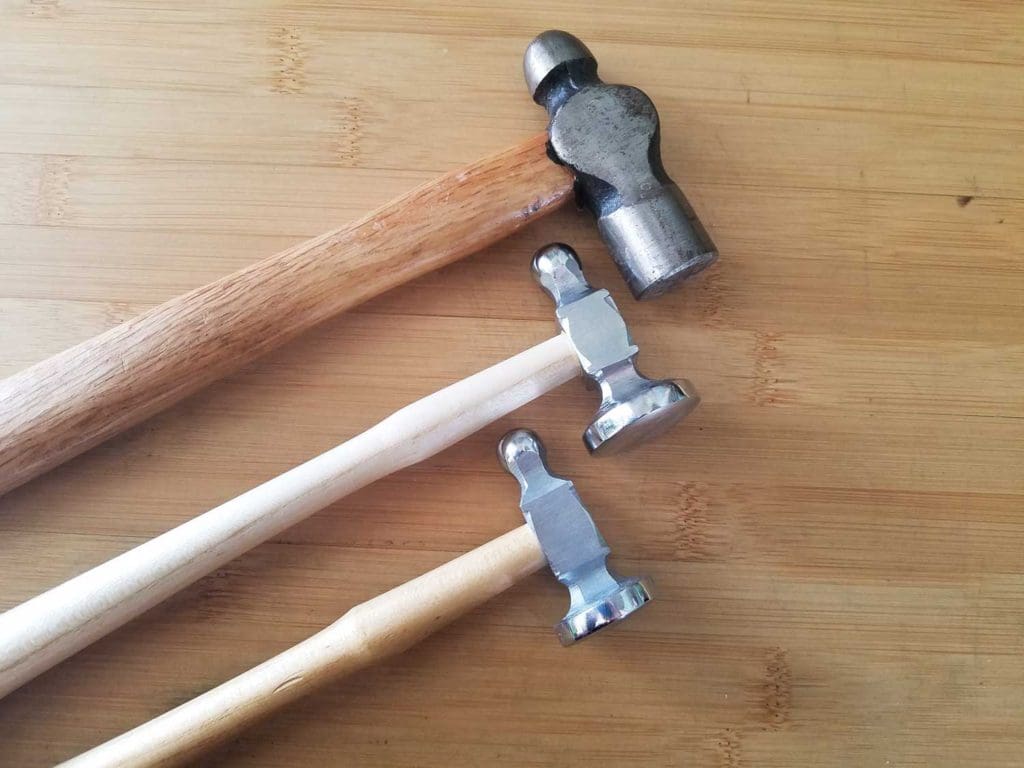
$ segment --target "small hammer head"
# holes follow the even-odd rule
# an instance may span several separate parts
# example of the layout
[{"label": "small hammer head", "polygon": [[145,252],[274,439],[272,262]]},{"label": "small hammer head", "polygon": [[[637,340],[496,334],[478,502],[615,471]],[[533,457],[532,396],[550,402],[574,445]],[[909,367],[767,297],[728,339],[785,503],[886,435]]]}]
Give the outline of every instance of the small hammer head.
[{"label": "small hammer head", "polygon": [[633,446],[667,430],[694,409],[700,400],[691,383],[686,380],[650,380],[638,371],[634,361],[638,350],[614,301],[607,290],[595,290],[585,279],[580,262],[574,250],[565,244],[557,243],[542,247],[533,258],[533,272],[539,283],[555,302],[557,322],[577,353],[584,375],[597,385],[602,395],[602,404],[582,437],[588,449],[594,455],[611,454]]},{"label": "small hammer head", "polygon": [[660,155],[660,130],[658,114],[650,98],[636,87],[604,84],[597,75],[597,60],[580,40],[565,32],[553,30],[542,33],[529,44],[524,57],[524,74],[533,99],[550,113],[548,153],[557,162],[568,167],[574,174],[578,201],[596,216],[600,233],[635,298],[644,299],[657,296],[711,264],[717,256],[715,246],[680,189],[665,172]]},{"label": "small hammer head", "polygon": [[570,606],[566,615],[554,628],[563,645],[568,645],[627,617],[651,600],[650,582],[646,577],[622,579],[607,567],[606,559],[610,551],[577,493],[572,482],[551,473],[547,466],[544,447],[535,433],[522,429],[509,432],[499,443],[499,456],[504,466],[519,482],[521,490],[520,505],[527,522],[535,533],[554,575],[570,592]]}]

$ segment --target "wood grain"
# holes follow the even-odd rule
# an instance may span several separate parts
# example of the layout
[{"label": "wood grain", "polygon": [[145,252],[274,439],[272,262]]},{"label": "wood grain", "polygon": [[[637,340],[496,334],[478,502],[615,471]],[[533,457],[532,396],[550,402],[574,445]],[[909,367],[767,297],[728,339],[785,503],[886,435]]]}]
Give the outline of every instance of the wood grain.
[{"label": "wood grain", "polygon": [[[385,291],[481,249],[564,204],[571,197],[572,177],[547,158],[543,133],[522,144],[427,183],[349,225],[331,231],[176,298],[0,382],[0,494],[118,434],[331,317]],[[65,159],[43,163],[39,192],[45,219],[62,217],[67,201],[70,163]]]},{"label": "wood grain", "polygon": [[527,275],[532,250],[553,239],[576,246],[595,284],[611,288],[637,339],[646,373],[691,377],[704,401],[678,433],[633,454],[597,463],[578,444],[595,396],[572,382],[431,459],[367,487],[253,550],[0,702],[0,742],[12,766],[48,766],[156,716],[308,637],[354,605],[518,524],[517,489],[493,458],[497,438],[514,425],[538,430],[556,471],[574,477],[623,571],[651,573],[657,599],[621,630],[565,651],[549,634],[565,607],[560,588],[538,574],[405,654],[283,709],[206,761],[215,766],[548,766],[575,759],[608,765],[789,768],[793,765],[1018,768],[1024,745],[1020,714],[1024,704],[1024,399],[1024,150],[1024,7],[1014,2],[803,0],[655,0],[633,9],[620,2],[416,3],[405,4],[8,2],[0,10],[0,371],[9,375],[182,293],[359,216],[439,174],[505,148],[543,129],[546,115],[524,94],[521,50],[540,29],[565,26],[591,46],[608,81],[633,83],[650,92],[662,116],[664,161],[710,229],[723,256],[714,268],[659,302],[633,303],[585,216],[564,209],[480,253],[360,305],[100,447],[0,499],[0,601],[10,607],[206,510],[363,430],[400,406],[552,335],[550,304]]}]

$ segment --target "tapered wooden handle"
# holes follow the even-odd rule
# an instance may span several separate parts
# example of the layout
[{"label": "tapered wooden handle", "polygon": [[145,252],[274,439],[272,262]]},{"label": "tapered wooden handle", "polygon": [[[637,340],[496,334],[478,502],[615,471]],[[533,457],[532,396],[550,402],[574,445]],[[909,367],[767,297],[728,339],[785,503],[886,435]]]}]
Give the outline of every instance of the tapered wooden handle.
[{"label": "tapered wooden handle", "polygon": [[375,480],[435,454],[491,422],[579,374],[579,361],[570,342],[562,334],[406,406],[357,436],[287,472],[0,615],[0,697],[227,562],[342,497]]},{"label": "tapered wooden handle", "polygon": [[398,285],[473,253],[562,205],[571,197],[571,176],[545,156],[545,136],[539,136],[512,149],[432,181],[351,224],[301,244],[156,308],[0,382],[0,490],[1,494],[143,420],[330,317]]},{"label": "tapered wooden handle", "polygon": [[404,650],[546,564],[545,558],[534,533],[526,524],[419,577],[350,610],[341,619],[305,641],[204,694],[63,764],[64,768],[134,768],[179,764],[200,754],[248,724],[307,693],[310,689],[351,673]]}]

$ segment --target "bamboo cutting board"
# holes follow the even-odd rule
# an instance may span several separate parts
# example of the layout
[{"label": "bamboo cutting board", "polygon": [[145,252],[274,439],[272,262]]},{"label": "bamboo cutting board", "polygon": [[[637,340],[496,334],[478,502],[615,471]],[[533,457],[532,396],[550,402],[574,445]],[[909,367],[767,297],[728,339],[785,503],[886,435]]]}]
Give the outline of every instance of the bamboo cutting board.
[{"label": "bamboo cutting board", "polygon": [[399,658],[314,695],[242,735],[206,762],[218,766],[519,766],[597,763],[618,766],[1022,766],[1024,743],[1024,10],[1018,2],[655,2],[630,10],[622,2],[489,4],[91,3],[40,1],[0,3],[0,376],[13,373],[169,298],[358,216],[424,180],[529,137],[545,124],[520,80],[521,50],[539,30],[565,27],[591,45],[606,80],[633,83],[650,92],[662,114],[664,159],[717,239],[721,262],[671,296],[647,304],[632,303],[586,217],[565,210],[482,253],[365,304],[126,434],[0,499],[0,608],[10,607],[327,449],[414,399],[550,336],[551,306],[527,273],[531,252],[552,239],[576,246],[595,284],[610,287],[636,334],[646,373],[691,377],[705,401],[681,430],[632,454],[600,461],[588,458],[578,439],[596,401],[575,381],[440,455],[335,504],[0,701],[0,765],[50,766],[168,709],[311,635],[354,605],[520,524],[517,488],[493,457],[497,438],[514,425],[539,431],[556,470],[575,479],[625,572],[653,575],[658,599],[621,630],[564,650],[549,631],[566,607],[562,587],[540,574]]}]

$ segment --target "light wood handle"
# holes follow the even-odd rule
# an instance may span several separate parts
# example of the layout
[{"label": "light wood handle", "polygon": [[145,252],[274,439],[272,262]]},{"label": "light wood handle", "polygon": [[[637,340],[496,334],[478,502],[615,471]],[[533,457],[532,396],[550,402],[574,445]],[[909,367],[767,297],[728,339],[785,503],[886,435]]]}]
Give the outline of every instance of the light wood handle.
[{"label": "light wood handle", "polygon": [[531,400],[576,376],[580,370],[577,356],[569,341],[561,334],[403,408],[356,437],[223,504],[0,615],[0,697],[198,579],[338,499],[378,479],[435,454]]},{"label": "light wood handle", "polygon": [[309,692],[312,688],[344,676],[404,650],[543,566],[546,562],[538,540],[526,524],[411,581],[358,606],[314,636],[212,690],[63,764],[64,768],[135,768],[173,765],[194,758],[243,727]]},{"label": "light wood handle", "polygon": [[542,135],[507,151],[437,179],[393,201],[356,222],[296,246],[160,306],[0,382],[0,494],[36,476],[132,426],[332,316],[396,286],[471,254],[561,206],[571,197],[572,182],[569,173],[549,160]]}]

